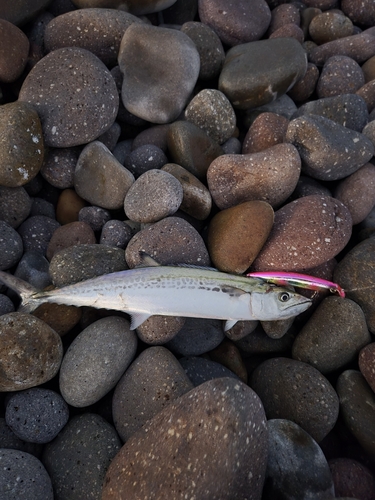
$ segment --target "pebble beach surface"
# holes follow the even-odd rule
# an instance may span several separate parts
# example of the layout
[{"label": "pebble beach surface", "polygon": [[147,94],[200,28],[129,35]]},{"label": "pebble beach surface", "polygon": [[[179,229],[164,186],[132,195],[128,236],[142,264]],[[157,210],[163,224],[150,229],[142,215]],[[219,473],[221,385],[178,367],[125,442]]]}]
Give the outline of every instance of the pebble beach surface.
[{"label": "pebble beach surface", "polygon": [[239,322],[225,333],[222,320],[153,316],[133,331],[126,313],[45,303],[30,315],[17,311],[20,299],[4,285],[0,285],[0,500],[258,500],[341,499],[375,500],[375,55],[375,5],[373,0],[232,0],[7,0],[0,2],[0,268],[40,288],[63,286],[141,265],[141,251],[163,264],[212,266],[235,275],[253,271],[296,271],[337,282],[346,292],[346,297],[305,290],[299,291],[312,299],[312,307],[293,320]]}]

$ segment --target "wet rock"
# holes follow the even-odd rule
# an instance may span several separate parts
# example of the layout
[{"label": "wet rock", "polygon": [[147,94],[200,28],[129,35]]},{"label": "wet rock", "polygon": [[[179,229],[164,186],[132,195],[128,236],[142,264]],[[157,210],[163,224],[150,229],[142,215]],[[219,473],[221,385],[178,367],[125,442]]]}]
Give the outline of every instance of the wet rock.
[{"label": "wet rock", "polygon": [[101,231],[103,227],[111,218],[111,214],[106,210],[100,207],[93,206],[89,207],[84,207],[80,210],[79,215],[79,221],[87,224],[92,230],[96,232]]},{"label": "wet rock", "polygon": [[304,35],[302,30],[300,27],[293,23],[289,23],[281,27],[272,33],[269,37],[269,39],[282,38],[293,38],[297,40],[301,45],[304,40]]},{"label": "wet rock", "polygon": [[366,103],[367,107],[369,113],[371,113],[375,107],[375,83],[372,79],[372,81],[365,83],[362,87],[357,90],[356,94],[363,98]]},{"label": "wet rock", "polygon": [[[245,356],[257,354],[280,354],[288,352],[291,348],[294,341],[294,335],[288,332],[280,338],[272,338],[267,334],[265,332],[259,323],[255,321],[249,321],[247,322],[238,322],[232,329],[235,333],[234,338],[231,336],[236,345]],[[238,329],[235,328],[239,323]]]},{"label": "wet rock", "polygon": [[318,97],[320,98],[331,97],[337,95],[354,93],[362,87],[365,82],[363,72],[358,63],[348,56],[331,56],[325,63],[322,69],[321,74],[316,87]]},{"label": "wet rock", "polygon": [[32,388],[25,391],[19,392],[11,396],[7,403],[5,415],[6,423],[19,438],[27,442],[40,443],[46,443],[52,441],[66,424],[69,417],[69,410],[67,405],[61,396],[57,393],[51,390],[42,388]]},{"label": "wet rock", "polygon": [[26,0],[19,0],[11,4],[7,3],[3,3],[0,7],[0,18],[5,19],[10,22],[17,25],[22,25],[34,18],[34,17],[48,5],[49,0],[36,0],[35,2],[31,3]]},{"label": "wet rock", "polygon": [[[207,182],[214,201],[220,209],[225,209],[247,201],[258,200],[266,201],[273,207],[277,207],[289,197],[296,187],[300,173],[301,163],[300,157],[295,146],[288,144],[278,144],[262,152],[245,155],[222,155],[211,163],[207,172]],[[282,164],[283,168],[278,167]]]},{"label": "wet rock", "polygon": [[311,21],[309,25],[309,33],[313,41],[319,45],[341,38],[351,36],[353,33],[353,25],[350,19],[341,13],[333,11],[326,11],[328,12],[323,12],[315,16]]},{"label": "wet rock", "polygon": [[107,209],[117,209],[122,207],[126,194],[130,188],[134,181],[134,176],[129,170],[122,166],[110,152],[102,143],[96,141],[87,145],[83,150],[80,155],[76,166],[74,178],[74,186],[77,193],[80,197],[94,205]]},{"label": "wet rock", "polygon": [[148,318],[140,325],[136,329],[139,339],[149,345],[159,345],[164,344],[175,337],[176,335],[181,329],[185,322],[185,318],[160,315],[156,315]]},{"label": "wet rock", "polygon": [[316,65],[308,63],[307,69],[305,74],[303,78],[298,81],[290,90],[288,94],[294,101],[299,102],[303,102],[307,101],[314,92],[320,75],[319,71]]},{"label": "wet rock", "polygon": [[49,275],[49,262],[43,255],[37,252],[28,251],[24,253],[16,268],[15,276],[29,283],[36,288],[41,290],[52,284]]},{"label": "wet rock", "polygon": [[280,495],[287,499],[305,496],[323,500],[333,496],[335,491],[328,463],[321,449],[313,438],[298,425],[290,420],[282,419],[272,419],[268,421],[269,435],[269,455],[263,494],[271,498],[275,498]]},{"label": "wet rock", "polygon": [[0,186],[0,220],[4,221],[12,227],[16,229],[29,215],[31,208],[31,200],[25,189],[22,187],[11,188],[11,187]]},{"label": "wet rock", "polygon": [[36,215],[29,218],[20,225],[18,231],[22,239],[24,250],[27,251],[38,252],[45,256],[48,246],[53,234],[61,226],[58,222],[52,218],[41,215]]},{"label": "wet rock", "polygon": [[137,345],[137,339],[135,333],[129,330],[129,322],[123,318],[111,316],[94,322],[80,333],[69,347],[65,355],[61,366],[59,383],[61,393],[67,403],[76,407],[86,407],[98,401],[114,387],[135,356]]},{"label": "wet rock", "polygon": [[51,148],[48,151],[43,163],[40,173],[46,181],[53,186],[60,189],[64,189],[73,187],[74,181],[74,173],[77,161],[79,156],[79,152],[77,148],[67,148],[63,149]]},{"label": "wet rock", "polygon": [[290,90],[295,83],[304,76],[307,68],[307,62],[305,52],[298,41],[290,38],[281,38],[283,39],[264,40],[242,44],[229,50],[225,59],[223,68],[219,78],[219,90],[225,94],[235,108],[242,109],[256,108],[273,101]]},{"label": "wet rock", "polygon": [[[253,499],[260,498],[263,484],[266,465],[267,443],[266,422],[263,409],[258,397],[249,387],[233,379],[224,378],[207,382],[192,390],[167,406],[129,439],[111,464],[107,473],[102,496],[103,500],[126,495],[143,498],[155,496],[154,483],[158,484],[158,496],[177,498],[178,496],[220,498],[225,499],[249,496]],[[167,470],[173,448],[175,469],[168,474],[160,475],[160,469]],[[201,475],[201,468],[195,465],[205,460],[205,474]],[[233,486],[228,490],[228,480]],[[212,457],[207,462],[206,457]]]},{"label": "wet rock", "polygon": [[41,320],[30,315],[15,312],[0,316],[0,366],[1,370],[0,387],[1,392],[17,391],[40,385],[53,378],[57,373],[60,367],[62,356],[62,343],[59,335]]},{"label": "wet rock", "polygon": [[359,371],[353,370],[347,370],[339,376],[336,389],[340,400],[340,412],[346,425],[356,438],[364,450],[373,456],[375,449],[375,431],[373,423],[375,416],[375,395],[363,376]]},{"label": "wet rock", "polygon": [[271,34],[284,26],[292,23],[299,27],[300,23],[300,14],[299,10],[297,6],[292,4],[282,4],[275,7],[271,12],[271,22],[267,33]]},{"label": "wet rock", "polygon": [[[167,136],[169,128],[169,124],[165,124],[161,125],[155,125],[145,129],[140,132],[131,142],[131,152],[143,146],[148,146],[152,145],[157,147],[165,153],[167,150]],[[126,153],[124,160],[125,162],[125,159],[128,155]],[[122,163],[124,162],[118,160]],[[157,152],[160,154],[160,151]],[[124,146],[125,149],[125,143]]]},{"label": "wet rock", "polygon": [[283,337],[289,330],[293,323],[295,318],[291,316],[291,318],[273,321],[261,321],[260,323],[263,329],[267,336],[273,339],[278,339]]},{"label": "wet rock", "polygon": [[29,49],[29,41],[24,32],[3,18],[1,18],[0,21],[0,82],[9,83],[15,81],[22,73],[26,65]]},{"label": "wet rock", "polygon": [[46,216],[52,219],[55,219],[55,209],[52,203],[42,198],[41,198],[36,197],[32,198],[32,204],[30,212],[30,216],[41,215]]},{"label": "wet rock", "polygon": [[148,171],[154,169],[159,169],[168,162],[168,160],[162,149],[155,145],[149,144],[142,145],[135,148],[133,142],[133,151],[125,158],[124,165],[136,178]]},{"label": "wet rock", "polygon": [[38,444],[34,443],[28,443],[22,440],[16,436],[10,428],[6,425],[5,418],[0,418],[0,448],[4,449],[19,450],[30,454],[36,457],[36,458],[40,458],[43,445]]},{"label": "wet rock", "polygon": [[246,383],[248,378],[247,370],[238,348],[233,342],[228,339],[224,339],[222,343],[213,350],[209,352],[210,359],[219,363],[228,369],[233,373],[237,375],[239,379]]},{"label": "wet rock", "polygon": [[374,498],[375,486],[375,477],[371,471],[361,463],[350,458],[337,458],[329,460],[329,465],[335,489],[336,497],[348,497],[370,499]]},{"label": "wet rock", "polygon": [[325,180],[337,180],[352,174],[370,160],[374,153],[374,147],[370,140],[362,134],[344,127],[333,121],[321,116],[302,116],[291,121],[286,134],[286,141],[293,144],[297,148],[302,160],[302,172],[307,174],[316,179]]},{"label": "wet rock", "polygon": [[375,7],[371,1],[372,0],[366,0],[362,1],[356,0],[342,0],[341,5],[342,10],[353,22],[353,23],[365,26],[373,26],[375,23]]},{"label": "wet rock", "polygon": [[173,4],[173,0],[147,0],[140,2],[136,0],[75,0],[75,5],[80,8],[92,7],[96,6],[101,7],[110,7],[116,9],[121,8],[133,14],[138,16],[153,13],[167,8]]},{"label": "wet rock", "polygon": [[[198,78],[200,65],[199,55],[193,41],[185,34],[175,30],[134,23],[126,31],[122,39],[118,57],[120,69],[123,73],[122,100],[126,109],[137,116],[153,123],[167,123],[176,119],[183,109]],[[163,72],[159,72],[162,66]],[[148,84],[152,81],[152,87]],[[141,86],[140,82],[144,82]]]},{"label": "wet rock", "polygon": [[[318,370],[307,364],[299,361],[279,357],[267,360],[260,364],[254,371],[251,377],[250,385],[260,397],[264,406],[268,419],[280,418],[291,420],[297,424],[319,443],[331,430],[335,424],[338,417],[339,405],[337,394],[329,382]],[[320,404],[316,405],[318,399]]]},{"label": "wet rock", "polygon": [[218,320],[208,319],[186,318],[184,325],[173,339],[166,343],[166,347],[171,350],[171,351],[183,356],[197,356],[212,350],[218,346],[223,341],[224,337],[222,322]]},{"label": "wet rock", "polygon": [[11,299],[5,295],[4,294],[0,294],[0,316],[1,316],[8,313],[13,312],[15,311],[15,307]]},{"label": "wet rock", "polygon": [[100,244],[107,246],[121,248],[125,249],[132,236],[132,232],[129,226],[125,222],[117,220],[110,220],[104,224],[101,233],[100,240]]},{"label": "wet rock", "polygon": [[275,113],[263,112],[254,121],[250,127],[244,139],[242,147],[242,154],[251,154],[266,150],[271,147],[284,142],[285,136],[289,122],[286,118]]},{"label": "wet rock", "polygon": [[257,256],[267,239],[272,228],[274,217],[274,213],[272,208],[268,203],[261,201],[249,201],[227,209],[218,213],[211,219],[208,232],[207,244],[211,258],[215,266],[222,271],[238,274],[244,273],[250,266]]},{"label": "wet rock", "polygon": [[337,55],[342,55],[350,57],[360,64],[364,62],[375,54],[374,37],[366,33],[359,33],[361,34],[356,34],[331,41],[318,46],[312,49],[309,55],[309,61],[321,67],[330,57]]},{"label": "wet rock", "polygon": [[357,358],[359,352],[363,347],[371,342],[371,337],[368,331],[364,315],[360,307],[350,299],[330,296],[324,299],[297,336],[293,346],[292,354],[294,359],[308,363],[318,369],[321,373],[325,374],[343,367]]},{"label": "wet rock", "polygon": [[45,303],[38,307],[32,314],[46,323],[62,337],[78,324],[82,316],[82,309],[77,307],[71,306],[61,305],[50,303]]},{"label": "wet rock", "polygon": [[115,427],[121,438],[125,442],[150,419],[175,400],[193,388],[192,384],[177,360],[166,348],[159,346],[149,348],[143,351],[130,366],[117,385],[112,399],[112,410]]},{"label": "wet rock", "polygon": [[121,442],[114,428],[100,416],[95,414],[86,413],[72,418],[55,440],[46,445],[42,459],[43,463],[51,477],[55,496],[59,498],[65,498],[74,491],[75,497],[99,498],[106,471],[112,460],[121,447]]},{"label": "wet rock", "polygon": [[22,239],[15,229],[14,229],[7,223],[3,221],[0,221],[0,270],[5,270],[10,268],[18,262],[22,256],[23,252],[23,243]]},{"label": "wet rock", "polygon": [[327,196],[331,197],[332,195],[331,191],[325,186],[320,183],[314,179],[310,178],[311,177],[301,175],[299,179],[295,190],[292,195],[292,199],[295,199],[311,195],[320,195]]},{"label": "wet rock", "polygon": [[61,250],[75,245],[86,244],[96,244],[95,234],[89,225],[84,222],[79,222],[77,221],[58,227],[54,232],[49,242],[46,254],[48,261],[52,259],[53,255]]},{"label": "wet rock", "polygon": [[333,258],[345,247],[351,237],[351,219],[349,211],[341,202],[330,197],[315,195],[300,198],[286,205],[275,212],[274,225],[267,242],[263,247],[253,265],[255,270],[281,270],[296,271],[315,267]]},{"label": "wet rock", "polygon": [[116,117],[119,103],[118,94],[115,83],[109,71],[101,61],[93,54],[87,50],[76,47],[68,47],[56,50],[48,54],[36,64],[27,76],[20,91],[19,100],[30,103],[35,109],[41,118],[43,133],[46,144],[53,147],[67,147],[85,144],[96,139],[112,125]]},{"label": "wet rock", "polygon": [[359,368],[362,374],[374,392],[375,392],[375,343],[372,342],[361,349],[358,359]]}]

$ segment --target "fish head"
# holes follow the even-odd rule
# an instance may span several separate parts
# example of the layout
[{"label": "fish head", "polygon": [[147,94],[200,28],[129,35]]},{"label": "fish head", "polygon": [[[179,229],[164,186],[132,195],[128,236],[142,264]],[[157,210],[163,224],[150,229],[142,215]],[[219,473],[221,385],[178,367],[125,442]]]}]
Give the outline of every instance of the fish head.
[{"label": "fish head", "polygon": [[303,312],[310,307],[312,301],[305,297],[288,288],[270,285],[263,293],[256,292],[251,294],[251,305],[252,313],[257,319],[265,321],[273,321],[293,317]]}]

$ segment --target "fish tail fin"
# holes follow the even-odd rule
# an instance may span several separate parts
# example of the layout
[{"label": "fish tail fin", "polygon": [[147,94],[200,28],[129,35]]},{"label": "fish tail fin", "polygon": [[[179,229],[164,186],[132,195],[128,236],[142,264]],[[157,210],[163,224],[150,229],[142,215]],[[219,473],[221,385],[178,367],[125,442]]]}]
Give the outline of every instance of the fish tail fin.
[{"label": "fish tail fin", "polygon": [[41,300],[33,296],[40,291],[25,281],[18,278],[8,273],[0,271],[0,282],[1,282],[14,291],[21,297],[22,301],[21,305],[18,309],[18,312],[29,313],[36,309],[42,302]]}]

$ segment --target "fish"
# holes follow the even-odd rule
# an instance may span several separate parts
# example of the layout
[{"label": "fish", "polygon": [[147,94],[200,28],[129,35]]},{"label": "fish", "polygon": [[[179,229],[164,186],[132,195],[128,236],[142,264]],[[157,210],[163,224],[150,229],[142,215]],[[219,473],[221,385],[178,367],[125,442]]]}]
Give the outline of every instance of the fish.
[{"label": "fish", "polygon": [[224,331],[233,327],[237,321],[256,320],[270,321],[293,317],[306,310],[311,304],[311,300],[296,293],[290,289],[269,284],[259,279],[221,272],[216,269],[189,265],[163,266],[146,254],[142,254],[142,265],[133,269],[107,274],[52,290],[40,291],[29,284],[10,274],[0,271],[0,281],[19,294],[23,302],[18,310],[26,313],[31,312],[45,302],[51,303],[109,309],[125,312],[131,316],[130,329],[134,330],[152,315],[176,316],[226,320]]},{"label": "fish", "polygon": [[340,297],[345,298],[345,290],[338,284],[321,278],[292,272],[278,272],[271,271],[267,272],[257,272],[249,273],[245,276],[253,278],[259,278],[269,283],[272,283],[279,286],[291,286],[299,288],[312,290],[327,289],[332,293],[338,293]]}]

